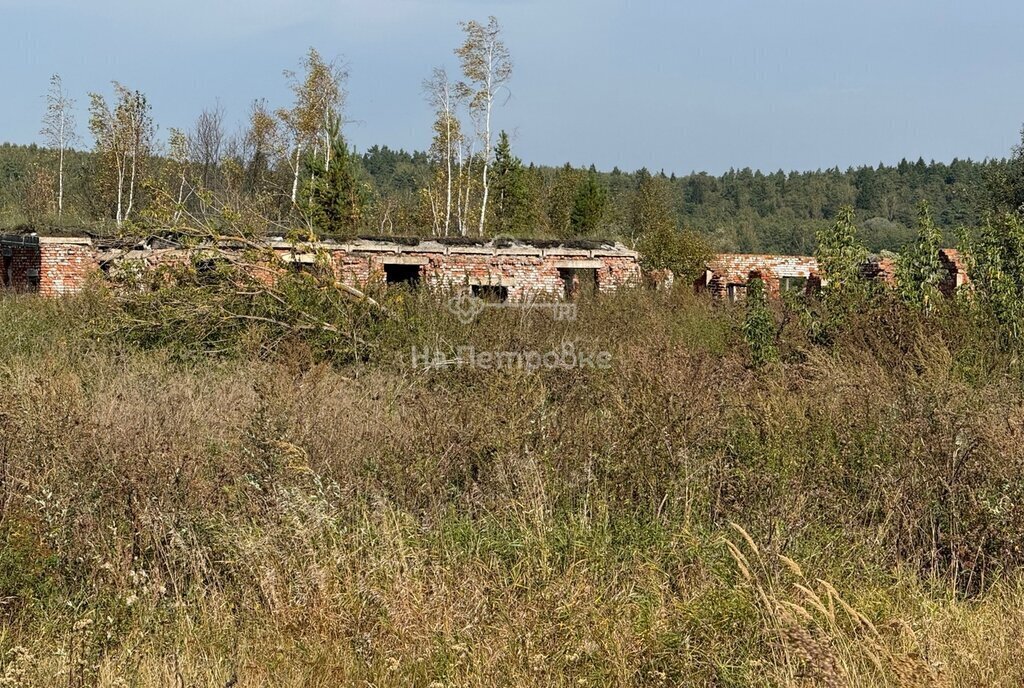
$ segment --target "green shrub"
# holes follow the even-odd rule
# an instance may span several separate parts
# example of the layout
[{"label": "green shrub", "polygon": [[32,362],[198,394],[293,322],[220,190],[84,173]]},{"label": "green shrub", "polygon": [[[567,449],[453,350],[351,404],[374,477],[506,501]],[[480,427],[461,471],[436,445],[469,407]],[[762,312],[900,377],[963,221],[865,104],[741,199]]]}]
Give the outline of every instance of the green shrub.
[{"label": "green shrub", "polygon": [[746,296],[746,314],[743,328],[744,338],[749,349],[751,364],[756,368],[778,359],[778,350],[775,342],[776,338],[776,324],[768,303],[764,283],[760,278],[750,279],[747,285]]}]

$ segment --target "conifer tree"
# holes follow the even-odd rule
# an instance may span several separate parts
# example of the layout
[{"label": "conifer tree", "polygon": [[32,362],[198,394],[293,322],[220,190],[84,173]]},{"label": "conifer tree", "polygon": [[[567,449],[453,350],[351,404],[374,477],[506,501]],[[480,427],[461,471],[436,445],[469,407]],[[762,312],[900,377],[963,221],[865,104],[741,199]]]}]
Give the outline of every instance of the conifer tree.
[{"label": "conifer tree", "polygon": [[999,165],[988,171],[987,177],[988,197],[988,205],[997,212],[1006,212],[1017,213],[1024,217],[1024,128],[1021,129],[1021,143],[1014,147],[1012,155],[1005,165]]},{"label": "conifer tree", "polygon": [[501,131],[495,149],[491,184],[493,195],[494,230],[496,234],[510,236],[520,236],[531,231],[531,213],[530,190],[521,160],[512,154],[509,138],[505,131]]},{"label": "conifer tree", "polygon": [[354,236],[358,229],[366,201],[364,188],[357,178],[347,144],[340,130],[340,119],[335,115],[328,126],[332,156],[329,167],[323,156],[315,155],[307,156],[306,166],[311,179],[306,187],[308,219],[311,224],[317,230],[343,236]]},{"label": "conifer tree", "polygon": [[581,180],[581,172],[573,167],[568,163],[557,170],[549,187],[547,201],[547,211],[549,227],[553,234],[561,239],[573,237],[572,213],[576,196]]},{"label": "conifer tree", "polygon": [[585,235],[592,234],[598,227],[604,217],[607,204],[607,193],[603,186],[598,182],[596,171],[592,169],[582,181],[579,186],[575,199],[570,219],[574,233],[578,235]]}]

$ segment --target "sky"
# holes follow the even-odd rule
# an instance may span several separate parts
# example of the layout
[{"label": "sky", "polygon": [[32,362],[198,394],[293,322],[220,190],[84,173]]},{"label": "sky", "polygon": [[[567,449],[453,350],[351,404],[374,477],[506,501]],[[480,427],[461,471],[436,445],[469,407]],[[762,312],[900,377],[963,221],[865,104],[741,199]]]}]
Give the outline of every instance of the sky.
[{"label": "sky", "polygon": [[1019,140],[1024,116],[1024,4],[1018,0],[704,0],[376,0],[368,3],[351,0],[0,0],[0,142],[37,143],[49,76],[58,72],[77,105],[82,145],[89,146],[86,107],[90,90],[110,94],[113,79],[148,95],[162,137],[170,127],[189,129],[201,109],[220,104],[232,131],[241,127],[253,98],[265,98],[272,107],[288,106],[291,98],[282,70],[296,68],[311,45],[327,58],[343,60],[349,69],[346,136],[359,151],[375,144],[420,151],[429,145],[432,117],[420,85],[438,65],[459,71],[453,49],[461,42],[460,21],[497,16],[515,65],[508,98],[494,110],[495,127],[510,132],[514,152],[527,162],[690,172],[721,173],[731,168],[802,170],[915,160],[1005,157]]}]

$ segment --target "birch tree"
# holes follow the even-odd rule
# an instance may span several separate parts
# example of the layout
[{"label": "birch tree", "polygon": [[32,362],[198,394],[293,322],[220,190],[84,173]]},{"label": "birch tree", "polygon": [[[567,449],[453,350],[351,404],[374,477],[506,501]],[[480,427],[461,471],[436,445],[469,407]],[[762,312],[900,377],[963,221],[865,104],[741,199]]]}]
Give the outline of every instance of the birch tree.
[{"label": "birch tree", "polygon": [[480,182],[474,175],[475,166],[474,162],[478,157],[474,148],[476,140],[472,137],[463,136],[457,149],[456,189],[457,193],[456,204],[456,221],[460,234],[464,236],[468,235],[470,223],[472,219],[474,193],[479,191]]},{"label": "birch tree", "polygon": [[116,104],[111,110],[102,94],[90,93],[90,130],[93,135],[97,152],[112,175],[116,208],[115,219],[119,229],[134,210],[136,186],[152,147],[154,131],[149,102],[140,91],[133,91],[116,82],[112,82],[117,99]]},{"label": "birch tree", "polygon": [[512,62],[508,51],[501,37],[501,29],[496,18],[492,15],[485,26],[475,21],[459,23],[465,35],[464,43],[455,52],[460,60],[465,81],[460,83],[460,90],[468,99],[470,113],[476,126],[481,145],[482,172],[481,177],[481,188],[482,194],[478,227],[479,234],[483,236],[489,192],[488,173],[492,151],[491,121],[493,106],[497,96],[503,89],[507,91],[507,84],[512,74]]},{"label": "birch tree", "polygon": [[334,116],[340,117],[346,93],[343,86],[349,75],[342,65],[335,61],[326,63],[315,48],[310,48],[302,64],[303,76],[289,69],[284,72],[295,98],[292,108],[278,110],[277,114],[291,136],[291,148],[289,162],[293,175],[291,198],[293,204],[297,204],[303,153],[308,153],[324,162],[325,169],[329,170],[333,154],[330,128]]},{"label": "birch tree", "polygon": [[193,157],[201,167],[201,174],[200,179],[203,188],[212,189],[215,185],[216,175],[224,157],[225,136],[223,123],[224,119],[224,109],[218,104],[211,109],[204,109],[197,119],[190,137],[190,144],[193,149]]},{"label": "birch tree", "polygon": [[428,186],[427,193],[430,202],[435,234],[442,234],[447,237],[451,228],[453,208],[453,188],[456,183],[453,173],[456,157],[462,145],[461,126],[458,117],[458,109],[461,101],[456,85],[451,82],[445,69],[436,67],[431,78],[424,82],[424,89],[428,101],[435,110],[434,133],[430,154],[432,161],[437,167],[437,173],[433,182]]},{"label": "birch tree", "polygon": [[44,136],[48,147],[57,151],[58,155],[57,190],[57,201],[56,205],[58,218],[62,217],[64,192],[64,164],[65,152],[76,139],[75,124],[73,112],[74,100],[68,97],[63,88],[62,80],[59,74],[54,74],[50,80],[50,88],[46,96],[47,109],[43,121],[43,125],[40,133]]},{"label": "birch tree", "polygon": [[170,128],[168,138],[168,156],[173,165],[173,170],[177,187],[175,206],[172,217],[172,222],[176,225],[181,216],[184,204],[191,192],[185,194],[188,186],[188,175],[191,162],[191,146],[187,135],[179,129]]},{"label": "birch tree", "polygon": [[250,111],[249,123],[243,138],[246,162],[246,174],[250,190],[257,194],[265,188],[267,174],[277,163],[279,159],[287,156],[286,148],[287,144],[283,141],[278,121],[267,108],[264,100],[258,99],[253,102]]}]

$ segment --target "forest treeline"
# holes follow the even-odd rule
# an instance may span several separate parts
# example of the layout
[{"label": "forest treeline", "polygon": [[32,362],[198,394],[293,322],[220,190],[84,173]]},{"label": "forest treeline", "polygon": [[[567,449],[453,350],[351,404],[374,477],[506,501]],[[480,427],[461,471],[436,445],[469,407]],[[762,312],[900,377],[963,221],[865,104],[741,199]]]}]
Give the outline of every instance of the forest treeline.
[{"label": "forest treeline", "polygon": [[[715,249],[725,251],[809,254],[814,252],[815,232],[833,220],[841,206],[854,206],[865,243],[873,250],[899,251],[913,240],[917,204],[927,200],[948,242],[955,242],[954,233],[959,226],[976,226],[984,221],[981,199],[986,198],[990,179],[1006,172],[1010,163],[1004,159],[977,161],[955,159],[949,163],[904,160],[895,165],[768,174],[747,168],[722,174],[652,175],[664,181],[678,223],[707,237]],[[595,236],[634,239],[639,228],[631,226],[631,211],[636,191],[649,171],[599,171],[567,165],[556,168],[531,164],[523,167],[529,206],[524,219],[509,224],[507,233],[517,236]],[[370,209],[360,223],[357,233],[431,235],[430,215],[423,210],[419,192],[432,172],[428,154],[375,146],[351,157]],[[47,222],[49,210],[27,207],[34,174],[52,164],[53,151],[38,145],[0,144],[0,216],[7,227]],[[96,155],[88,151],[69,151],[66,185],[73,225],[102,223],[109,216],[102,195],[96,188]],[[239,159],[219,160],[205,175],[215,187],[230,186],[232,171],[240,168]],[[598,220],[589,226],[572,216],[588,193],[598,198]]]},{"label": "forest treeline", "polygon": [[343,62],[327,60],[311,47],[296,70],[283,72],[295,100],[282,108],[256,98],[234,131],[220,105],[203,110],[191,126],[160,131],[145,93],[113,81],[111,93],[89,92],[87,134],[75,127],[75,103],[57,74],[51,79],[41,131],[45,146],[0,144],[0,226],[101,233],[170,228],[225,215],[248,218],[253,230],[278,234],[296,230],[336,237],[368,234],[615,238],[635,247],[653,236],[679,235],[709,250],[809,254],[815,250],[815,235],[834,221],[843,207],[851,207],[869,249],[899,251],[914,240],[917,208],[926,201],[945,242],[954,243],[957,228],[982,226],[995,197],[1008,197],[1007,187],[1022,186],[1021,156],[991,160],[915,161],[801,172],[732,170],[720,175],[693,173],[679,176],[644,169],[633,171],[527,164],[519,158],[498,114],[512,76],[513,64],[496,18],[461,23],[465,41],[453,51],[458,63],[458,79],[439,66],[423,83],[423,93],[436,114],[432,127],[424,127],[424,150],[411,152],[375,145],[360,153],[352,150],[344,135],[348,72]]}]

